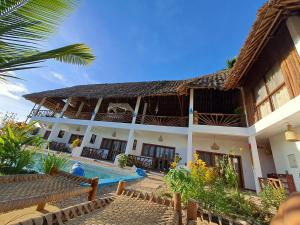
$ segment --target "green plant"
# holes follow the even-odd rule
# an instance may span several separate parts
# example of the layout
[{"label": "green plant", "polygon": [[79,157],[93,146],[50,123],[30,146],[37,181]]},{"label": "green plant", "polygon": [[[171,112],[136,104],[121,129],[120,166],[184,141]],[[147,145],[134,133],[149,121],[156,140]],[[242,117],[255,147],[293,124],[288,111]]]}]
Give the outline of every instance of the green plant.
[{"label": "green plant", "polygon": [[48,59],[54,59],[62,62],[80,65],[86,65],[91,63],[95,58],[90,49],[84,44],[75,44],[48,51],[41,51],[40,47],[43,41],[56,31],[58,26],[64,17],[66,17],[77,6],[77,0],[0,0],[0,79],[5,80],[8,78],[18,78],[8,72],[27,69],[36,68],[35,64],[38,63],[43,62]]},{"label": "green plant", "polygon": [[81,144],[81,140],[78,138],[76,139],[72,142],[71,147],[72,149],[80,146]]},{"label": "green plant", "polygon": [[124,168],[127,164],[128,160],[128,156],[126,154],[122,153],[123,154],[118,155],[118,163],[119,167]]},{"label": "green plant", "polygon": [[238,176],[230,160],[230,156],[228,153],[226,156],[225,154],[219,162],[220,175],[224,180],[225,185],[230,188],[234,188],[237,189],[238,187]]},{"label": "green plant", "polygon": [[35,129],[34,123],[29,124],[21,123],[17,123],[13,120],[9,120],[5,121],[0,133],[0,169],[3,173],[10,174],[14,174],[21,173],[25,169],[30,169],[34,162],[33,156],[34,154],[34,150],[27,149],[29,144],[35,148],[40,148],[44,142],[42,138],[38,136],[30,136],[31,132]]},{"label": "green plant", "polygon": [[262,204],[265,209],[269,210],[273,208],[278,209],[280,205],[286,198],[286,193],[284,189],[282,188],[276,188],[268,184],[266,185],[265,185],[263,189],[260,193],[259,196],[260,194]]},{"label": "green plant", "polygon": [[41,165],[42,165],[41,171],[47,174],[49,174],[50,173],[52,168],[57,168],[55,169],[61,170],[68,162],[69,161],[68,158],[61,153],[57,154],[52,153],[51,155],[48,151],[47,155],[42,155],[41,159],[42,163]]}]

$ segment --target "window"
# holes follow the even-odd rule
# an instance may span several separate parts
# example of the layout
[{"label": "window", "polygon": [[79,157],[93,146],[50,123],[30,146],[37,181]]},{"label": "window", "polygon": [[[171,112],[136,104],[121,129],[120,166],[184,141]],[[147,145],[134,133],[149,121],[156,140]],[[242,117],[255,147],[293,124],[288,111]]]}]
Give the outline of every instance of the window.
[{"label": "window", "polygon": [[290,100],[290,97],[287,88],[285,84],[283,75],[279,64],[273,67],[262,79],[254,89],[254,94],[256,105],[257,116],[259,120],[260,119],[266,116]]},{"label": "window", "polygon": [[173,161],[173,160],[175,156],[175,148],[166,146],[162,146],[149,144],[143,144],[142,155],[143,156],[145,156],[155,158],[163,158],[169,161]]},{"label": "window", "polygon": [[63,138],[63,137],[65,133],[65,131],[64,130],[60,130],[57,137],[59,138]]},{"label": "window", "polygon": [[47,130],[44,135],[43,138],[43,139],[47,140],[49,137],[51,133],[51,131]]},{"label": "window", "polygon": [[92,134],[90,141],[91,144],[94,144],[97,136],[94,134]]}]

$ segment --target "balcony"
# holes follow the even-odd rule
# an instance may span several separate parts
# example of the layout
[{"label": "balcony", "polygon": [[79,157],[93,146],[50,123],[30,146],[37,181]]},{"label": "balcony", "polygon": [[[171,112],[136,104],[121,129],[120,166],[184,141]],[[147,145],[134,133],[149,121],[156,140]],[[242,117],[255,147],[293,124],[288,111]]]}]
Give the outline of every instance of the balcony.
[{"label": "balcony", "polygon": [[97,121],[113,122],[122,123],[131,123],[133,118],[132,113],[97,113],[95,119]]},{"label": "balcony", "polygon": [[183,127],[187,127],[188,125],[188,117],[186,116],[164,116],[146,115],[142,115],[138,114],[137,117],[136,123],[139,124],[151,125],[168,126]]},{"label": "balcony", "polygon": [[192,122],[196,125],[201,125],[220,126],[229,126],[240,127],[244,127],[246,126],[244,116],[239,114],[232,114],[212,113],[202,113],[194,112],[194,122]]},{"label": "balcony", "polygon": [[55,117],[57,113],[51,110],[38,110],[34,109],[36,110],[32,110],[29,116],[30,117],[36,116],[37,117]]}]

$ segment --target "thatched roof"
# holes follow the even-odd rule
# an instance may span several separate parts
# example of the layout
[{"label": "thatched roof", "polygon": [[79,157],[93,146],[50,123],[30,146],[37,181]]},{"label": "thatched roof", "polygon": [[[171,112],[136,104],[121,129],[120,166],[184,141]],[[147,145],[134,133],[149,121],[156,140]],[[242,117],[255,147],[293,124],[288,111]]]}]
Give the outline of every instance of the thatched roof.
[{"label": "thatched roof", "polygon": [[249,35],[237,58],[237,61],[234,66],[230,73],[225,85],[225,89],[235,88],[240,85],[240,82],[242,78],[247,72],[266,44],[268,40],[272,35],[281,22],[285,19],[287,15],[290,15],[297,10],[300,10],[300,0],[271,0],[264,4],[257,14],[257,19],[253,25]]},{"label": "thatched roof", "polygon": [[25,98],[39,104],[39,100],[44,97],[51,98],[66,98],[71,97],[98,98],[102,97],[105,98],[115,98],[136,97],[140,96],[144,97],[149,96],[160,96],[173,95],[184,94],[187,92],[182,92],[182,90],[186,90],[192,87],[195,88],[204,88],[223,89],[225,80],[227,76],[227,71],[221,71],[216,73],[208,75],[196,77],[196,78],[185,80],[154,81],[144,82],[117,83],[105,84],[100,84],[82,85],[46,91],[40,92],[24,95]]}]

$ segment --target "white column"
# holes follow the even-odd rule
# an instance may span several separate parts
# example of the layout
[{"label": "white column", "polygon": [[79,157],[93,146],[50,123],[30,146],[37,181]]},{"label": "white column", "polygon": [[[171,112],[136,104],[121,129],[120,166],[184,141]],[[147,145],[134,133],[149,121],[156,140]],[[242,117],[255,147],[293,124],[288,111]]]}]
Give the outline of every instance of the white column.
[{"label": "white column", "polygon": [[75,116],[75,118],[78,118],[80,114],[85,103],[83,102],[82,101]]},{"label": "white column", "polygon": [[42,99],[37,108],[36,109],[35,114],[34,112],[34,116],[36,116],[38,112],[41,108],[45,102],[46,101],[46,97],[42,98]]},{"label": "white column", "polygon": [[60,128],[59,123],[55,123],[52,128],[51,132],[48,138],[48,140],[49,142],[54,140],[57,136],[60,130]]},{"label": "white column", "polygon": [[80,146],[79,147],[79,148],[74,156],[78,157],[80,156],[84,146],[85,148],[86,146],[86,145],[90,139],[90,133],[92,128],[93,127],[89,125],[86,129],[85,133]]},{"label": "white column", "polygon": [[290,16],[292,17],[288,17],[288,19],[286,21],[287,26],[293,41],[296,49],[298,53],[299,57],[300,55],[300,17],[298,16]]},{"label": "white column", "polygon": [[71,97],[69,98],[68,98],[60,114],[59,113],[59,118],[62,118],[69,105],[70,101],[71,101]]},{"label": "white column", "polygon": [[[130,154],[131,151],[133,147],[134,137],[134,129],[130,129],[130,130],[127,142],[125,153],[126,155]],[[137,115],[138,115],[139,108],[141,99],[141,97],[138,97],[137,100],[135,108],[133,117],[132,122],[132,124],[135,124]]]},{"label": "white column", "polygon": [[188,133],[187,142],[187,166],[189,166],[189,162],[192,161],[193,161],[193,150],[192,141],[193,143],[192,138],[192,132],[189,131]]},{"label": "white column", "polygon": [[103,97],[99,98],[95,107],[93,114],[91,118],[91,120],[95,120],[95,118],[98,112],[102,102],[103,98],[101,98]]},{"label": "white column", "polygon": [[253,162],[253,171],[255,182],[256,188],[256,192],[258,192],[260,191],[260,187],[258,179],[260,177],[262,177],[262,171],[259,157],[257,145],[255,136],[250,136],[248,139],[251,147],[251,151]]},{"label": "white column", "polygon": [[190,128],[193,124],[193,119],[194,103],[194,89],[190,89],[190,93],[189,106],[189,126]]}]

